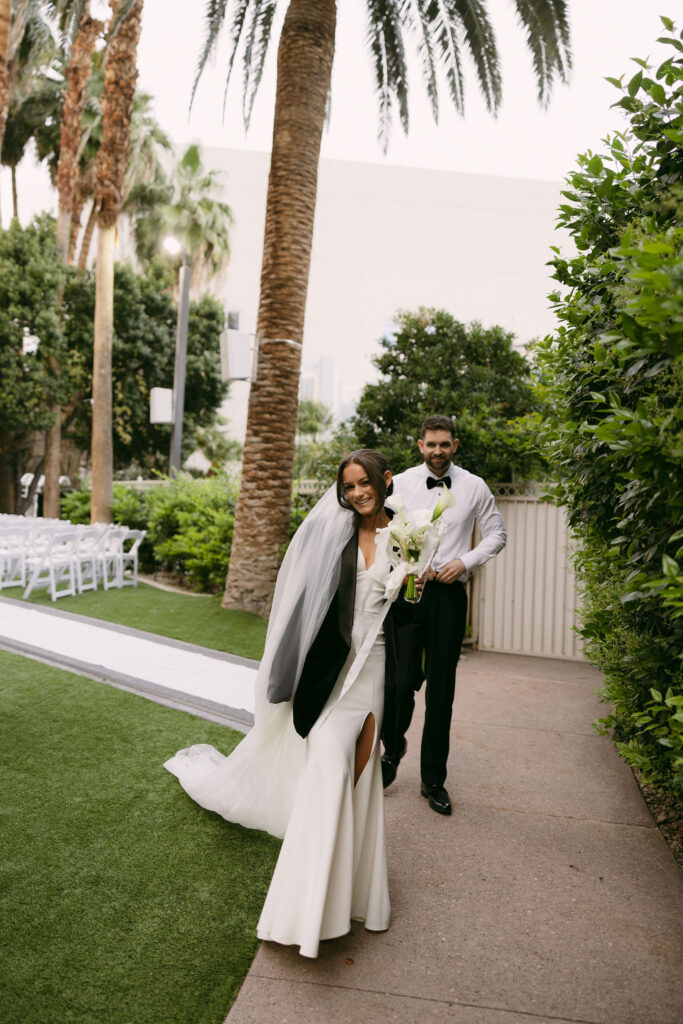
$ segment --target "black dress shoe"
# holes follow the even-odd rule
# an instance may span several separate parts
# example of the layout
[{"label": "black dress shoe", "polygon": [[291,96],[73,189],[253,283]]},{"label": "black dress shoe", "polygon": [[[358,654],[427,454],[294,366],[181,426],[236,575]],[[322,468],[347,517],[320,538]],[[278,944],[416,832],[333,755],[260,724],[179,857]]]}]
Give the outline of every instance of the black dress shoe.
[{"label": "black dress shoe", "polygon": [[398,767],[398,763],[392,761],[383,757],[381,760],[381,767],[383,788],[387,788],[396,778]]},{"label": "black dress shoe", "polygon": [[428,786],[422,782],[421,787],[421,795],[428,799],[430,807],[438,813],[449,816],[452,812],[452,807],[449,796],[446,790],[443,786]]},{"label": "black dress shoe", "polygon": [[395,780],[400,761],[407,751],[407,741],[405,741],[402,753],[399,758],[393,758],[386,754],[383,754],[381,760],[381,767],[383,784],[383,788],[387,788]]}]

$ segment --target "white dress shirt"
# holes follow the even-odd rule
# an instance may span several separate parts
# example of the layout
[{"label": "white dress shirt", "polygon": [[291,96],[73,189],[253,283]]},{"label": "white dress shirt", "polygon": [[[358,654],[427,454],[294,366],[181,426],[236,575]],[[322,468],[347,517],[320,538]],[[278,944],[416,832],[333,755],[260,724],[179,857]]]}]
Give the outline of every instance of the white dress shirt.
[{"label": "white dress shirt", "polygon": [[[496,506],[494,496],[483,479],[452,463],[447,474],[451,480],[451,491],[455,498],[455,505],[442,513],[446,527],[433,563],[433,568],[438,571],[454,559],[461,559],[465,566],[466,573],[457,578],[463,582],[478,568],[495,555],[504,547],[506,540],[506,531],[503,520]],[[427,477],[436,477],[424,464],[411,468],[393,478],[394,493],[400,496],[407,511],[423,508],[434,509],[444,486],[427,488]],[[478,545],[470,550],[475,522],[483,537]],[[392,506],[392,495],[387,500],[387,505]]]}]

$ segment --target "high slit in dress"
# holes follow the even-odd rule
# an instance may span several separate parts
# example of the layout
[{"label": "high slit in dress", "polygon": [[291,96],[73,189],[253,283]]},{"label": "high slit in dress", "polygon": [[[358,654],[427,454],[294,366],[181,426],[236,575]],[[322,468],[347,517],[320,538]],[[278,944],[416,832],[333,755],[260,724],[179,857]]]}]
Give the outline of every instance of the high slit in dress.
[{"label": "high slit in dress", "polygon": [[[385,649],[381,630],[355,680],[340,699],[343,683],[365,636],[384,602],[384,583],[377,569],[379,558],[368,571],[359,548],[351,650],[327,702],[303,744],[305,748],[283,843],[257,929],[259,938],[299,947],[302,955],[316,958],[320,941],[341,936],[350,930],[351,919],[363,921],[367,930],[382,931],[389,927],[390,911],[385,845],[384,808],[379,746],[384,702]],[[221,791],[221,773],[229,774],[231,758],[224,759],[212,748],[206,746],[182,751],[165,764],[196,801],[235,821],[224,801],[211,795]],[[375,727],[370,756],[354,787],[356,742],[370,713],[374,716]],[[204,778],[200,763],[205,757],[207,762]]]}]

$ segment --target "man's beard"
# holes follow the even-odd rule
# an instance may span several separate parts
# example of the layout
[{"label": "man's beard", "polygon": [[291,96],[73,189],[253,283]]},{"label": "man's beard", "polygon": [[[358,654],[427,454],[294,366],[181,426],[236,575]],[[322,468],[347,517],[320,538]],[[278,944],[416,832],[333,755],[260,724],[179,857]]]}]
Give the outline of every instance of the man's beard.
[{"label": "man's beard", "polygon": [[442,477],[448,472],[452,460],[445,456],[439,456],[429,455],[424,461],[428,468],[438,477]]}]

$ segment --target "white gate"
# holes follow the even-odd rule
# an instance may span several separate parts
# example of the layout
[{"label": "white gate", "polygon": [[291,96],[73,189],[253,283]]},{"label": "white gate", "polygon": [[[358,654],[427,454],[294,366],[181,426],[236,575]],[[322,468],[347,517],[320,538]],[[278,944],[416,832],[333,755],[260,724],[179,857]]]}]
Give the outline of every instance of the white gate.
[{"label": "white gate", "polygon": [[571,557],[571,537],[564,510],[551,503],[541,501],[531,488],[517,488],[513,485],[503,485],[494,489],[497,504],[505,522],[508,536],[505,549],[479,571],[473,579],[471,593],[471,622],[473,637],[479,649],[576,660],[582,659],[582,640],[573,629],[577,622],[578,597]]}]

